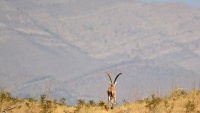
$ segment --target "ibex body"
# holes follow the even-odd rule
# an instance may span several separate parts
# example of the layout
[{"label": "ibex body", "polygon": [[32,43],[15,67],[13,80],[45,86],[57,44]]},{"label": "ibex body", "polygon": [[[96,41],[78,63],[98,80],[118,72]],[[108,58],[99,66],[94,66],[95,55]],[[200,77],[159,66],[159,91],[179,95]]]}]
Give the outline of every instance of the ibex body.
[{"label": "ibex body", "polygon": [[[118,74],[115,79],[114,82],[113,82],[111,77],[109,73],[106,72],[107,76],[108,75],[110,79],[110,86],[107,91],[108,97],[108,108],[110,103],[112,104],[111,110],[113,108],[113,104],[116,104],[116,93],[115,86],[117,82],[116,81],[119,75],[121,75],[121,73]],[[112,103],[112,101],[113,101],[113,102]]]}]

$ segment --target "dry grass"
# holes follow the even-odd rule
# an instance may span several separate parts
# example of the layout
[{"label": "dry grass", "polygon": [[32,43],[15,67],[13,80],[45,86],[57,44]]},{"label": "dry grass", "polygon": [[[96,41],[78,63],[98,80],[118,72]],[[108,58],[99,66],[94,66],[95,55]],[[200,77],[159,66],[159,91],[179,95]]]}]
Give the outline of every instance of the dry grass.
[{"label": "dry grass", "polygon": [[70,107],[53,101],[49,102],[45,101],[43,104],[39,101],[31,99],[20,99],[12,98],[10,94],[2,94],[2,91],[1,94],[0,101],[1,111],[6,108],[7,110],[11,108],[10,112],[15,113],[200,113],[200,92],[198,91],[193,91],[187,94],[187,93],[179,89],[176,89],[171,95],[164,97],[160,98],[153,95],[150,97],[146,99],[137,101],[132,103],[127,103],[123,105],[117,106],[113,109],[106,110],[106,104],[100,103],[90,103],[84,102],[80,103],[76,106],[74,106]]}]

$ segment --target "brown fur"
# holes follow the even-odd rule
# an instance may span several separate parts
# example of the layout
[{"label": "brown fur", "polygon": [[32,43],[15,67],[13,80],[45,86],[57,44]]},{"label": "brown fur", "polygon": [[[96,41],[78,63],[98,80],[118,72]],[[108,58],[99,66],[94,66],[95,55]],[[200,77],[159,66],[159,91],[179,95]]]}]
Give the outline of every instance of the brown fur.
[{"label": "brown fur", "polygon": [[[112,107],[110,108],[113,108],[113,104],[117,103],[116,102],[116,94],[115,85],[113,84],[111,84],[111,88],[110,86],[107,91],[108,97],[108,107],[110,102],[111,103],[112,103]],[[112,101],[113,101],[114,102],[112,102]]]},{"label": "brown fur", "polygon": [[112,85],[108,88],[107,92],[108,96],[108,106],[109,108],[109,103],[112,103],[112,105],[111,109],[113,109],[113,104],[116,104],[116,90],[115,89],[116,81],[119,75],[121,75],[121,73],[118,74],[115,78],[114,82],[113,82],[111,77],[109,73],[107,72],[105,73],[109,76],[110,80],[110,85]]}]

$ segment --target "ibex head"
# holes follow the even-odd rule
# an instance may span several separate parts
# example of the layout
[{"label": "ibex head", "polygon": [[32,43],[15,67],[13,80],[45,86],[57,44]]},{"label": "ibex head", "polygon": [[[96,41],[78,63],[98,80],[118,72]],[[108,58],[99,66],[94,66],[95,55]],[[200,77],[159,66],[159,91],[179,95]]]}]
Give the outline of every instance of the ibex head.
[{"label": "ibex head", "polygon": [[116,81],[119,75],[123,74],[121,73],[119,73],[115,78],[114,82],[113,82],[111,77],[109,73],[108,72],[104,72],[109,76],[110,80],[110,84],[112,88],[113,87],[118,83]]}]

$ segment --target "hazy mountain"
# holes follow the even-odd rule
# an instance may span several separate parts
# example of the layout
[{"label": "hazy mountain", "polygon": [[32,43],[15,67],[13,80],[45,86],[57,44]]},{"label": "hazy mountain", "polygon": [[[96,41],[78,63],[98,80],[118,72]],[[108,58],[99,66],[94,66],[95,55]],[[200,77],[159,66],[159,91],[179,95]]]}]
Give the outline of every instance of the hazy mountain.
[{"label": "hazy mountain", "polygon": [[133,99],[142,98],[153,93],[164,94],[170,90],[176,85],[185,88],[186,90],[199,85],[200,63],[200,9],[195,8],[179,3],[142,3],[129,0],[125,1],[119,0],[103,0],[99,1],[95,0],[42,0],[38,1],[16,0],[0,0],[0,85],[11,91],[18,97],[39,97],[39,95],[45,93],[54,98],[59,98],[66,97],[68,104],[75,104],[77,99],[83,99],[106,100],[106,91],[109,85],[109,80],[107,76],[104,72],[108,71],[114,76],[122,71],[122,76],[119,77],[117,87],[119,103],[124,99],[135,100]]}]

